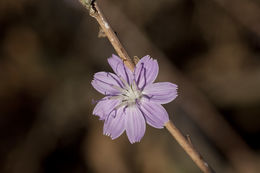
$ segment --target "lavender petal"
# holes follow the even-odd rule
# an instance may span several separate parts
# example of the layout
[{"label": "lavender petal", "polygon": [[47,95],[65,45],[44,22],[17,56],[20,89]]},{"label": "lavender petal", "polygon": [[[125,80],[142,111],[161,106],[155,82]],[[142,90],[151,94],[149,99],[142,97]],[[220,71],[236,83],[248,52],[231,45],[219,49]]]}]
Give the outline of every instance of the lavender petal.
[{"label": "lavender petal", "polygon": [[94,78],[91,83],[94,88],[101,93],[105,95],[109,94],[111,95],[115,95],[120,93],[120,91],[116,88],[120,88],[122,85],[122,84],[119,78],[115,74],[107,72],[97,72],[99,73],[95,73]]},{"label": "lavender petal", "polygon": [[103,129],[103,134],[111,137],[112,139],[113,140],[117,138],[124,132],[125,128],[125,122],[126,116],[123,111],[123,109],[122,107],[120,108],[109,115],[108,119],[105,121]]},{"label": "lavender petal", "polygon": [[176,98],[177,96],[177,85],[174,84],[169,82],[161,82],[157,83],[154,83],[149,85],[144,88],[143,93],[149,100],[160,104],[165,104],[170,102]]},{"label": "lavender petal", "polygon": [[98,102],[93,111],[93,114],[99,117],[101,121],[102,120],[105,120],[109,114],[110,113],[114,110],[116,106],[120,104],[120,101],[116,99],[107,99],[110,97],[104,97],[103,99]]},{"label": "lavender petal", "polygon": [[142,89],[143,88],[147,85],[148,85],[154,82],[158,74],[159,68],[157,60],[152,59],[149,55],[147,55],[140,60],[136,66],[134,73],[135,80],[137,84],[138,87]]},{"label": "lavender petal", "polygon": [[143,101],[141,105],[141,109],[145,116],[146,120],[147,123],[153,127],[158,128],[163,128],[165,123],[169,121],[169,117],[167,112],[163,106],[157,103],[151,102],[148,99],[147,101]]},{"label": "lavender petal", "polygon": [[146,125],[144,117],[140,109],[135,106],[131,106],[126,109],[126,119],[125,121],[126,133],[130,142],[131,143],[140,142],[140,141],[144,135],[146,127]]},{"label": "lavender petal", "polygon": [[108,58],[108,62],[112,68],[115,73],[119,76],[120,76],[130,85],[132,83],[133,79],[133,73],[126,67],[121,59],[117,56],[113,54],[112,57]]}]

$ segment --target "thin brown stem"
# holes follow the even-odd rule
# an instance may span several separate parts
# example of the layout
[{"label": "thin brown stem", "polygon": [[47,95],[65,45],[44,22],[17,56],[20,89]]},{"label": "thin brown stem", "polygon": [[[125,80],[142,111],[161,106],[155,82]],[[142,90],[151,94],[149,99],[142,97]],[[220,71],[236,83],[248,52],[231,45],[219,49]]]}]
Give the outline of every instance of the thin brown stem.
[{"label": "thin brown stem", "polygon": [[190,140],[189,142],[182,134],[179,130],[173,123],[172,121],[167,121],[169,122],[165,123],[165,126],[170,133],[176,140],[185,151],[191,158],[201,170],[205,173],[213,173],[214,171],[210,168],[208,164],[200,155],[195,149],[192,144]]},{"label": "thin brown stem", "polygon": [[92,3],[90,3],[90,0],[80,0],[80,1],[83,5],[85,7],[89,10],[91,16],[95,18],[101,27],[103,31],[120,57],[128,68],[133,71],[135,66],[131,59],[124,48],[113,30],[110,25],[107,21],[102,12],[98,6],[96,2]]},{"label": "thin brown stem", "polygon": [[[83,6],[89,10],[91,16],[95,18],[101,27],[105,34],[124,63],[131,71],[134,71],[135,66],[132,60],[129,56],[124,48],[113,30],[107,21],[102,12],[95,1],[93,4],[90,0],[80,0]],[[165,124],[165,126],[170,133],[177,141],[180,145],[187,153],[199,168],[205,173],[213,173],[212,169],[209,168],[209,166],[195,149],[182,134],[172,122],[173,121],[170,121]]]}]

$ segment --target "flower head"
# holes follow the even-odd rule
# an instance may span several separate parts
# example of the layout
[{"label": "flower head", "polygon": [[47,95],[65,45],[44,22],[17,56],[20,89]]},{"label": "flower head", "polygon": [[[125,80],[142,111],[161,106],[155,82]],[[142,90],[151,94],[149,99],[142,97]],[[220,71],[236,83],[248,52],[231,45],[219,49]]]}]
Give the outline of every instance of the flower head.
[{"label": "flower head", "polygon": [[126,67],[121,59],[115,55],[112,55],[112,57],[108,58],[108,62],[115,73],[105,72],[99,72],[94,75],[94,79],[92,81],[92,85],[96,90],[105,95],[105,97],[98,102],[93,111],[93,114],[99,116],[101,120],[105,120],[104,124],[103,133],[113,139],[117,138],[125,131],[131,143],[139,142],[144,135],[146,128],[146,122],[153,127],[158,128],[163,128],[165,123],[169,121],[168,114],[161,104],[169,103],[177,97],[177,85],[167,82],[163,82],[153,83],[157,77],[159,69],[157,61],[151,58],[148,55],[142,58],[137,64],[133,73]]}]

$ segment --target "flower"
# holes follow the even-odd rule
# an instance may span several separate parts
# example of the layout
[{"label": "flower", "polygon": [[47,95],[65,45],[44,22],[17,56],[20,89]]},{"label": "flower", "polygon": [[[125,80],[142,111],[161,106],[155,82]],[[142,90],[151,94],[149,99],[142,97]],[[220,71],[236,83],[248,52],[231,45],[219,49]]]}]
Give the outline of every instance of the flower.
[{"label": "flower", "polygon": [[108,58],[108,62],[115,73],[105,72],[99,72],[95,74],[91,84],[99,92],[106,96],[98,102],[93,111],[93,114],[100,117],[100,120],[105,120],[103,131],[104,135],[110,136],[113,140],[117,138],[125,131],[131,143],[140,142],[140,141],[144,135],[146,128],[146,123],[155,128],[163,128],[165,123],[169,121],[169,115],[161,104],[169,103],[177,97],[177,85],[167,82],[163,82],[153,83],[158,75],[159,67],[157,61],[151,58],[148,55],[142,58],[137,64],[133,73],[126,67],[121,59],[117,55],[112,55],[112,57]]}]

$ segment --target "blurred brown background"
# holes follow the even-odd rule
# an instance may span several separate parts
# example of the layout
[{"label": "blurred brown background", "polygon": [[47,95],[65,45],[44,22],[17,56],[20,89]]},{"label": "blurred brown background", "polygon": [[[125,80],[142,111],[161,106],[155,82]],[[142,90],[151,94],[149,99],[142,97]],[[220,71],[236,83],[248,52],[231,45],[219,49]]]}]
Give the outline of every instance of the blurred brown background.
[{"label": "blurred brown background", "polygon": [[[80,4],[77,0],[44,1],[22,0],[0,0],[0,163],[0,173],[83,173],[87,172],[100,173],[128,173],[132,172],[149,173],[199,173],[200,171],[165,129],[160,130],[147,127],[146,134],[140,143],[131,145],[125,135],[113,141],[102,134],[103,123],[91,114],[93,109],[92,99],[99,100],[102,96],[92,88],[90,83],[95,72],[102,71],[111,71],[106,60],[114,51],[107,38],[97,38],[98,26],[96,22]],[[179,97],[170,104],[165,105],[170,117],[184,134],[189,134],[193,144],[216,171],[222,173],[259,173],[260,153],[260,40],[260,0],[162,0],[158,1],[144,0],[99,0],[98,2],[131,56],[141,57],[148,54],[159,61],[160,71],[157,81],[170,81],[179,85]]]}]

